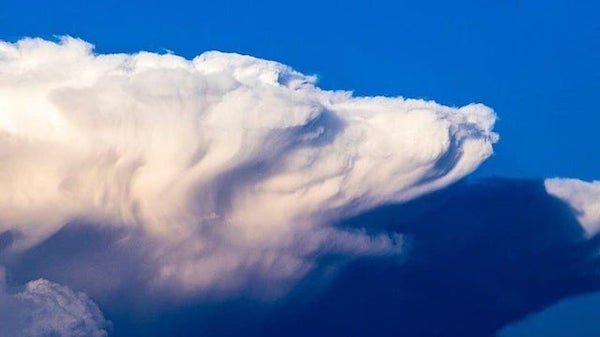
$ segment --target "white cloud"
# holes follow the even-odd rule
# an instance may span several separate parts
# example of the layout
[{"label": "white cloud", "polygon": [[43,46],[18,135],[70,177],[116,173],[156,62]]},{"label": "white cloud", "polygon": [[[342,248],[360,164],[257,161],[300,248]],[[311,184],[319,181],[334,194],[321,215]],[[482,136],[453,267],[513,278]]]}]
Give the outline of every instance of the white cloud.
[{"label": "white cloud", "polygon": [[107,337],[106,329],[110,323],[106,321],[95,303],[82,293],[75,292],[66,287],[41,279],[27,283],[23,291],[15,294],[8,294],[4,288],[0,288],[0,336],[13,337]]},{"label": "white cloud", "polygon": [[12,249],[27,249],[56,232],[67,222],[81,220],[100,224],[128,227],[144,233],[143,243],[149,247],[148,259],[158,265],[157,282],[174,281],[187,290],[200,290],[215,286],[229,288],[241,287],[249,272],[274,280],[293,280],[311,269],[314,255],[329,251],[353,255],[393,252],[399,248],[398,238],[332,228],[332,222],[382,204],[409,200],[452,183],[471,172],[490,155],[497,136],[492,130],[496,118],[492,110],[478,103],[454,109],[431,101],[380,97],[354,97],[348,92],[322,90],[315,86],[315,78],[301,74],[284,65],[241,55],[207,52],[190,61],[177,56],[150,53],[94,55],[91,44],[66,37],[57,43],[30,38],[13,43],[0,43],[0,186],[0,232],[10,230],[22,233]]},{"label": "white cloud", "polygon": [[577,179],[554,178],[545,180],[545,185],[547,192],[561,199],[566,202],[577,211],[577,217],[588,235],[592,236],[600,231],[600,181],[587,182]]}]

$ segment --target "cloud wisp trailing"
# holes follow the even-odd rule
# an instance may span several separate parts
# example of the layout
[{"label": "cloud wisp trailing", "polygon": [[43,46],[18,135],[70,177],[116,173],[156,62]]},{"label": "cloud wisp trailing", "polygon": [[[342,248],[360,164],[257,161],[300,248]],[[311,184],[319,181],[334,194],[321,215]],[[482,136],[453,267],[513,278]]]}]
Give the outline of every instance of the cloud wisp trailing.
[{"label": "cloud wisp trailing", "polygon": [[0,44],[0,186],[0,233],[11,232],[10,252],[26,251],[61,230],[66,224],[77,222],[128,230],[153,269],[152,282],[157,284],[174,283],[185,292],[217,288],[227,290],[243,288],[250,277],[267,278],[271,284],[295,280],[311,270],[316,255],[332,253],[356,256],[397,252],[402,242],[395,233],[373,234],[361,229],[344,229],[333,226],[336,221],[383,204],[407,201],[449,185],[464,177],[490,156],[497,137],[493,130],[496,115],[486,105],[474,104],[458,108],[443,106],[431,101],[378,97],[355,97],[349,92],[320,90],[315,84],[315,78],[301,74],[284,65],[241,55],[207,52],[189,61],[177,56],[142,52],[134,54],[95,54],[90,43],[67,37],[57,43],[35,38]]}]

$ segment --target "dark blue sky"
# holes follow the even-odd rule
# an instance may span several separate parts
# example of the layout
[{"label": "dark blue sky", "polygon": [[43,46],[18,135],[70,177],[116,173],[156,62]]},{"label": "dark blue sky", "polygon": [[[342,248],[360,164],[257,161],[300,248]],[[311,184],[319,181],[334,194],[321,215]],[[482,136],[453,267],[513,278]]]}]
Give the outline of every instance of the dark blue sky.
[{"label": "dark blue sky", "polygon": [[[8,0],[0,2],[0,39],[13,41],[25,36],[73,35],[94,43],[98,52],[170,51],[189,57],[212,49],[237,52],[279,61],[303,72],[317,74],[323,88],[353,90],[359,95],[396,95],[432,99],[451,106],[480,101],[494,108],[500,117],[497,129],[501,137],[494,156],[475,175],[538,178],[561,176],[590,180],[600,178],[600,161],[597,130],[600,123],[600,110],[596,105],[600,84],[600,3],[596,1],[516,1],[364,1],[179,1],[51,1]],[[585,302],[585,309],[595,305]]]}]

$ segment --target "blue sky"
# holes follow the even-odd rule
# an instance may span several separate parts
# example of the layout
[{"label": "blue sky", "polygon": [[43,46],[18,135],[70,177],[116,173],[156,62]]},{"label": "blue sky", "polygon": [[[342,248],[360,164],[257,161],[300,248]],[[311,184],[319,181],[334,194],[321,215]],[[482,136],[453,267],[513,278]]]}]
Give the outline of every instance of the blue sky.
[{"label": "blue sky", "polygon": [[[231,51],[281,62],[307,74],[317,74],[321,88],[351,90],[360,95],[382,95],[432,99],[446,105],[458,106],[473,102],[481,102],[493,108],[500,118],[496,128],[501,137],[494,154],[474,175],[479,177],[496,176],[519,178],[574,177],[586,180],[600,179],[600,162],[598,133],[600,110],[596,104],[600,88],[600,3],[595,1],[470,1],[226,1],[57,1],[7,0],[0,3],[0,39],[14,41],[26,36],[52,37],[58,35],[71,35],[94,43],[98,52],[170,51],[190,58],[207,50]],[[573,307],[573,303],[546,316],[552,331],[560,330],[560,317],[572,323],[571,309],[588,312],[600,302],[597,296]],[[591,335],[591,330],[598,327],[589,326],[580,336]]]},{"label": "blue sky", "polygon": [[1,39],[12,40],[27,36],[73,35],[95,43],[99,52],[163,51],[167,49],[189,58],[210,49],[237,52],[279,61],[306,73],[319,74],[321,87],[353,90],[360,95],[397,95],[433,99],[449,106],[481,101],[494,108],[501,118],[496,129],[502,134],[495,156],[476,173],[484,176],[541,177],[562,176],[596,179],[600,170],[596,131],[600,116],[595,101],[600,84],[600,23],[597,19],[600,5],[594,1],[480,1],[383,1],[375,3],[364,1],[178,1],[54,1],[50,4],[26,1],[5,1],[0,5]]}]

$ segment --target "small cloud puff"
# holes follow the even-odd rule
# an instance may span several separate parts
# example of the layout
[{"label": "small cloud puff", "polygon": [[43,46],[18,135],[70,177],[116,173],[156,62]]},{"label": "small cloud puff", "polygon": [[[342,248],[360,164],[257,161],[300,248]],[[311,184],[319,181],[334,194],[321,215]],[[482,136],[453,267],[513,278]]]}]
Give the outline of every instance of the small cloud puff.
[{"label": "small cloud puff", "polygon": [[545,179],[545,185],[547,192],[563,200],[576,210],[578,219],[590,237],[600,232],[600,181],[587,182],[577,179],[557,178]]},{"label": "small cloud puff", "polygon": [[0,288],[0,328],[2,336],[21,337],[107,337],[107,328],[111,325],[105,319],[95,303],[84,294],[79,292],[75,292],[66,287],[41,279],[27,283],[23,291],[15,294],[10,294]]},{"label": "small cloud puff", "polygon": [[0,42],[0,156],[3,162],[0,171],[0,231],[19,233],[11,249],[26,250],[59,231],[66,223],[77,221],[133,229],[156,270],[156,282],[175,281],[182,289],[199,290],[216,286],[228,288],[243,287],[249,274],[282,281],[294,280],[310,270],[317,255],[331,252],[352,255],[391,253],[399,250],[399,237],[333,227],[335,221],[383,204],[406,201],[447,186],[469,174],[491,155],[497,135],[492,131],[496,117],[491,109],[478,103],[456,108],[427,101],[394,97],[353,97],[350,92],[320,90],[314,80],[282,64],[242,55],[208,52],[189,60],[170,54],[95,54],[91,45],[78,39],[64,38],[57,43],[39,39],[26,39],[13,43]]}]

